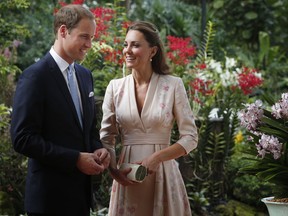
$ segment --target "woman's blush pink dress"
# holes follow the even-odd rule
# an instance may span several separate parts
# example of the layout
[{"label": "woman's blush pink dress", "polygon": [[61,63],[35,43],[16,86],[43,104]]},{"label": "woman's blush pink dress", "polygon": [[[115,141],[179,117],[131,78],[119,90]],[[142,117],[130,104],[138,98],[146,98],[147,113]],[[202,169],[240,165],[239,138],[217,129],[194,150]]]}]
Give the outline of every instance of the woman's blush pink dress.
[{"label": "woman's blush pink dress", "polygon": [[[123,78],[110,81],[106,91],[103,103],[103,117],[100,134],[103,145],[112,152],[115,152],[116,137],[120,135],[120,138],[122,147],[118,162],[118,166],[122,163],[132,163],[141,160],[155,152],[168,147],[171,144],[170,139],[174,122],[176,121],[179,132],[179,139],[177,143],[183,146],[187,153],[196,148],[198,137],[194,119],[185,89],[181,78],[176,77],[169,75],[160,75],[153,72],[150,82],[142,111],[140,116],[138,111],[135,96],[135,89],[133,76],[129,75]],[[114,180],[112,187],[109,211],[109,216],[190,216],[191,212],[188,198],[183,180],[176,161],[170,160],[162,163],[155,174],[148,175],[142,183],[124,187]],[[115,156],[112,156],[112,160],[116,161]]]}]

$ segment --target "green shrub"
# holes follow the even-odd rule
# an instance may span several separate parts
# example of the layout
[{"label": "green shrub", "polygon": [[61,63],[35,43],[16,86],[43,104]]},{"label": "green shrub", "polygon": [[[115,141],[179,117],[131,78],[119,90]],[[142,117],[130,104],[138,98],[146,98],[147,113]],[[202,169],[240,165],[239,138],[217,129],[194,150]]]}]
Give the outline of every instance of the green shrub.
[{"label": "green shrub", "polygon": [[[0,212],[2,215],[1,211],[13,211],[17,215],[24,212],[24,191],[25,181],[27,166],[27,158],[15,152],[13,148],[11,143],[9,131],[10,127],[10,113],[8,108],[2,104],[0,106],[0,118],[1,122],[0,127],[0,138],[1,136],[0,145],[0,187],[1,199]],[[10,204],[6,206],[8,200]]]},{"label": "green shrub", "polygon": [[10,198],[8,194],[6,192],[2,191],[0,191],[0,215],[14,215],[15,213],[14,208],[11,202],[10,203]]},{"label": "green shrub", "polygon": [[235,152],[230,161],[228,171],[229,172],[228,176],[230,180],[229,191],[229,196],[237,200],[247,204],[253,206],[260,208],[264,206],[261,202],[261,198],[271,196],[273,184],[265,182],[259,180],[256,176],[242,173],[239,172],[239,169],[247,165],[247,161],[242,159],[249,156],[242,152],[247,148],[247,144],[243,142],[241,143],[237,143],[234,150]]},{"label": "green shrub", "polygon": [[272,185],[270,183],[259,181],[259,180],[256,176],[248,175],[244,175],[238,177],[234,179],[233,186],[233,194],[236,199],[244,203],[254,206],[261,206],[262,204],[260,200],[261,198],[271,196]]}]

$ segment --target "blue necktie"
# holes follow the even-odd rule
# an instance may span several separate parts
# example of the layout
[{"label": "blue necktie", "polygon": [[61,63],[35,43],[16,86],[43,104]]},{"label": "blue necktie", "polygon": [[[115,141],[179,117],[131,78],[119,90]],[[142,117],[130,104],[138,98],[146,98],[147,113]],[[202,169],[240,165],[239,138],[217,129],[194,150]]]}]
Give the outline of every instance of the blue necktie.
[{"label": "blue necktie", "polygon": [[73,72],[74,74],[73,68],[72,70],[72,65],[69,65],[67,69],[67,74],[68,84],[70,91],[71,96],[73,100],[75,108],[76,108],[77,114],[82,128],[82,116],[81,112],[80,103],[78,92],[75,80],[74,79]]}]

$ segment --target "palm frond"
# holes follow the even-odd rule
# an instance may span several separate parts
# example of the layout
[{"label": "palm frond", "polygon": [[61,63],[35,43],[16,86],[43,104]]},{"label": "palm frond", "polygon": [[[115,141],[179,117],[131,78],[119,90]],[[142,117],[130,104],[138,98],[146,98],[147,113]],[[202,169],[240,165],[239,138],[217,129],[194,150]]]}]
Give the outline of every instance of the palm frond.
[{"label": "palm frond", "polygon": [[201,64],[201,63],[205,62],[206,59],[213,56],[213,51],[212,47],[215,36],[215,32],[213,23],[210,21],[208,21],[206,27],[200,47],[195,61],[195,65]]}]

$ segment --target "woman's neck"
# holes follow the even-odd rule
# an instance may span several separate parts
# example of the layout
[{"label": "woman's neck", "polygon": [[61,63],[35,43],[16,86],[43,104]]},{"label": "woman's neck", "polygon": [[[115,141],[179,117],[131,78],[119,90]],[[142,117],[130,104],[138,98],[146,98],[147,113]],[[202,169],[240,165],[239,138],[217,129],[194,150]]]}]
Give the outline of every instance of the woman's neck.
[{"label": "woman's neck", "polygon": [[137,71],[133,70],[135,71],[132,71],[132,75],[134,79],[136,84],[140,86],[141,85],[149,84],[151,77],[153,73],[153,71],[147,72],[147,71],[140,73],[142,72]]}]

